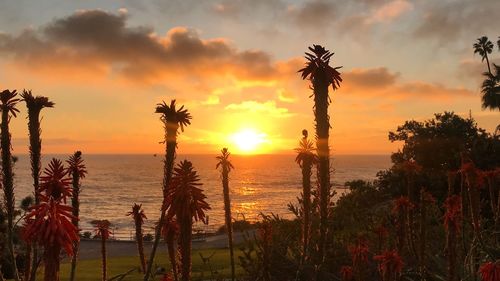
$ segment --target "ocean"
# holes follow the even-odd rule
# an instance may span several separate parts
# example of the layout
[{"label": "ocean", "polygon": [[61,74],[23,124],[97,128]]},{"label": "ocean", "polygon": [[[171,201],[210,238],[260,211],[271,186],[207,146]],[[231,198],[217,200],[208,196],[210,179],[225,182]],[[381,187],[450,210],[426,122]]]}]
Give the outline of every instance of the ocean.
[{"label": "ocean", "polygon": [[[93,231],[91,221],[97,219],[106,219],[111,222],[115,239],[132,239],[134,228],[132,217],[126,216],[134,203],[142,204],[147,218],[144,233],[153,233],[153,225],[159,217],[163,174],[163,157],[151,155],[83,155],[88,172],[87,177],[82,180],[81,203],[81,231]],[[230,189],[233,219],[259,220],[260,213],[268,214],[273,213],[285,217],[292,217],[287,208],[289,202],[297,203],[296,198],[301,193],[301,172],[299,167],[294,161],[296,155],[257,155],[253,156],[231,155],[231,161],[236,168],[230,173]],[[214,231],[224,224],[223,197],[219,171],[215,169],[216,162],[215,155],[179,155],[176,160],[180,161],[186,159],[191,161],[199,175],[211,209],[207,213],[210,225],[196,224],[195,229],[203,231]],[[333,157],[333,173],[332,182],[339,194],[345,192],[344,183],[350,180],[359,179],[373,181],[377,172],[390,167],[390,155],[340,155]],[[32,182],[29,155],[21,155],[14,168],[16,200],[19,201],[32,193]],[[53,156],[65,161],[69,155],[46,155],[42,161],[43,168]]]}]

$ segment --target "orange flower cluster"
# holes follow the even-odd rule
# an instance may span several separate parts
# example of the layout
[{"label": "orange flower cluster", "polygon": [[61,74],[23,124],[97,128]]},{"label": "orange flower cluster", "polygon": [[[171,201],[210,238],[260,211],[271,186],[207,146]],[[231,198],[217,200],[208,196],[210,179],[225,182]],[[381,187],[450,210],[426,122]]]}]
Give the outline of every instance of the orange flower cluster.
[{"label": "orange flower cluster", "polygon": [[479,271],[481,276],[481,281],[499,281],[500,279],[500,260],[495,261],[497,262],[489,262],[485,263],[481,266]]},{"label": "orange flower cluster", "polygon": [[35,242],[47,248],[48,247],[58,246],[64,248],[69,257],[73,255],[73,241],[79,241],[78,230],[72,223],[73,216],[71,207],[63,204],[72,193],[70,186],[71,181],[67,176],[67,170],[63,167],[62,162],[53,158],[48,167],[44,170],[44,175],[40,177],[41,181],[40,189],[41,193],[40,195],[41,203],[32,207],[30,212],[25,219],[26,224],[24,230],[23,237],[26,241]]},{"label": "orange flower cluster", "polygon": [[445,200],[444,206],[446,210],[444,217],[444,225],[447,231],[451,226],[456,232],[460,230],[461,219],[462,199],[460,195],[452,195]]},{"label": "orange flower cluster", "polygon": [[374,260],[378,261],[379,263],[378,269],[382,276],[386,279],[386,276],[393,276],[401,273],[404,264],[400,256],[396,250],[388,250],[379,255],[374,256]]}]

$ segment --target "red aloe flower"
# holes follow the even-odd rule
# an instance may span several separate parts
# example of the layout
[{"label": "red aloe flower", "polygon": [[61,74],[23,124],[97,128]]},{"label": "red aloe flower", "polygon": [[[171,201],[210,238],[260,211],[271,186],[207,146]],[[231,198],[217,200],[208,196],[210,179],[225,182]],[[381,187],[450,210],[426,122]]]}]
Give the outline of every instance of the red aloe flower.
[{"label": "red aloe flower", "polygon": [[462,200],[461,196],[457,195],[452,195],[445,200],[444,206],[446,210],[444,217],[444,225],[447,230],[451,228],[452,228],[457,232],[461,231],[460,230],[461,220]]},{"label": "red aloe flower", "polygon": [[61,161],[53,159],[41,178],[40,193],[41,202],[31,208],[31,212],[26,216],[25,220],[26,224],[23,235],[24,239],[29,242],[35,242],[45,247],[44,255],[45,271],[44,277],[46,281],[55,281],[59,280],[60,249],[63,248],[69,256],[73,256],[73,242],[79,240],[78,234],[78,230],[71,221],[76,218],[72,215],[72,208],[62,203],[66,201],[66,197],[71,195],[70,181],[65,177],[66,173]]},{"label": "red aloe flower", "polygon": [[72,191],[70,187],[71,182],[71,178],[67,177],[67,171],[60,160],[53,158],[49,164],[49,167],[44,169],[44,175],[40,176],[41,183],[40,188],[40,192],[45,192],[45,196],[49,196],[57,200],[62,199],[66,204],[66,198],[72,195]]},{"label": "red aloe flower", "polygon": [[162,281],[174,281],[174,279],[172,279],[172,277],[168,274],[164,274],[161,280]]},{"label": "red aloe flower", "polygon": [[500,280],[500,260],[495,261],[497,262],[487,262],[482,265],[481,266],[479,272],[481,276],[481,281],[496,281]]},{"label": "red aloe flower", "polygon": [[390,281],[397,280],[397,276],[401,273],[404,263],[396,250],[389,250],[384,252],[380,255],[374,256],[374,260],[378,261],[379,263],[378,269],[384,281]]},{"label": "red aloe flower", "polygon": [[32,211],[27,215],[26,220],[27,224],[25,228],[24,235],[25,240],[35,242],[46,247],[52,247],[56,245],[64,248],[67,254],[71,256],[73,252],[72,242],[78,240],[77,230],[74,226],[71,221],[73,217],[71,213],[72,209],[71,207],[65,205],[61,205],[60,202],[51,198],[48,202],[41,202],[39,205],[32,207]]},{"label": "red aloe flower", "polygon": [[184,160],[174,169],[173,175],[170,186],[166,192],[165,205],[168,209],[166,218],[171,220],[175,215],[180,227],[180,245],[182,272],[181,276],[183,281],[190,281],[191,267],[191,253],[192,231],[193,220],[196,221],[200,220],[206,223],[206,218],[205,211],[211,208],[206,201],[206,196],[203,191],[199,186],[201,186],[200,179],[191,162]]},{"label": "red aloe flower", "polygon": [[354,246],[350,246],[348,249],[351,255],[353,265],[355,266],[364,264],[368,263],[368,260],[369,248],[365,239],[359,239],[358,243]]},{"label": "red aloe flower", "polygon": [[421,165],[412,160],[407,160],[409,161],[405,161],[399,165],[400,169],[407,173],[408,174],[416,174],[421,172],[423,168],[422,167]]},{"label": "red aloe flower", "polygon": [[341,280],[342,281],[353,281],[354,279],[353,270],[351,266],[342,266],[340,270]]},{"label": "red aloe flower", "polygon": [[469,187],[473,187],[479,189],[484,185],[485,181],[485,173],[479,169],[474,166],[473,162],[464,162],[461,167],[460,172],[465,175],[466,180]]},{"label": "red aloe flower", "polygon": [[352,246],[347,247],[351,255],[353,272],[355,279],[364,280],[365,278],[366,265],[368,264],[369,246],[368,248],[367,241],[363,238],[359,238],[357,244]]},{"label": "red aloe flower", "polygon": [[401,197],[395,200],[394,202],[394,206],[392,210],[392,211],[394,214],[398,214],[399,212],[404,211],[408,209],[413,209],[414,207],[414,205],[412,204],[407,196],[401,196]]}]

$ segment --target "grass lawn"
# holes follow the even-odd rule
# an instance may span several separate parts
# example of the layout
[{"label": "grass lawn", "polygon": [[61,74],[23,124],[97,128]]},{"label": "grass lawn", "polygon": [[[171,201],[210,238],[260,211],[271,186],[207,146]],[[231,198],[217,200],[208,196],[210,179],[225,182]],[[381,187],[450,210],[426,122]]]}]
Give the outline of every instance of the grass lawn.
[{"label": "grass lawn", "polygon": [[[210,267],[219,274],[218,276],[230,277],[230,270],[229,251],[226,249],[205,249],[203,250],[193,250],[192,255],[192,274],[193,280],[198,280],[211,279],[211,272]],[[76,281],[97,281],[101,280],[101,259],[94,260],[82,260],[77,263]],[[124,273],[133,268],[138,268],[139,262],[137,255],[129,257],[108,258],[108,279],[118,274]],[[170,268],[166,253],[157,253],[156,264],[163,267]],[[66,262],[61,265],[61,270],[60,274],[61,280],[69,280],[70,263]],[[135,281],[142,280],[142,274],[136,270],[122,280]],[[239,249],[235,249],[235,258],[237,275],[243,271],[238,265],[238,257],[240,253]],[[200,252],[205,258],[213,255],[210,259],[210,264],[204,264],[200,256]],[[42,280],[43,276],[43,268],[40,272],[38,280]]]}]

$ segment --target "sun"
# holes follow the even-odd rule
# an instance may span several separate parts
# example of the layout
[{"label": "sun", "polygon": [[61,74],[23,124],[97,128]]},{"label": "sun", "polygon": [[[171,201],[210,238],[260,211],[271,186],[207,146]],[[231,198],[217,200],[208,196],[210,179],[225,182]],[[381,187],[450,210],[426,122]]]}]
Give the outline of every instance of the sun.
[{"label": "sun", "polygon": [[256,131],[257,130],[246,128],[248,129],[243,129],[231,135],[230,139],[237,149],[242,153],[248,154],[256,152],[259,148],[259,146],[267,141],[266,139],[267,135],[264,133]]}]

